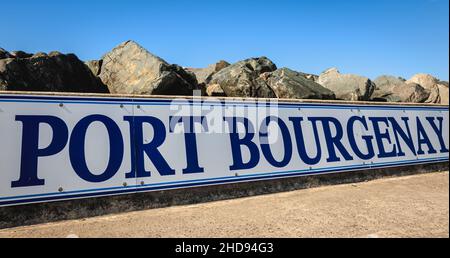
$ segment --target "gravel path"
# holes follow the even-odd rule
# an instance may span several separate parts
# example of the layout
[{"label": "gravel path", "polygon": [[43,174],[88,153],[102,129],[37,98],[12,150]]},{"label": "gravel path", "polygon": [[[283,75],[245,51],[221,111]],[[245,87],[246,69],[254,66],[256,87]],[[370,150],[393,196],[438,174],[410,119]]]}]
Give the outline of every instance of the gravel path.
[{"label": "gravel path", "polygon": [[444,237],[449,238],[449,172],[445,172],[394,178],[389,178],[363,183],[324,187],[260,196],[184,206],[172,207],[82,219],[0,230],[0,237],[157,237]]}]

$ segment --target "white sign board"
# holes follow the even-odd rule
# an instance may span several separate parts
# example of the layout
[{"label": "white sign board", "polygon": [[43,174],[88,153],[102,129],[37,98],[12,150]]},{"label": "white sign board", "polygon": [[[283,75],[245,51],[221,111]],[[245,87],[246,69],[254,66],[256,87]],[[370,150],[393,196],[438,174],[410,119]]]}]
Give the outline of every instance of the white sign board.
[{"label": "white sign board", "polygon": [[342,172],[378,168],[449,161],[449,115],[447,106],[415,106],[339,104],[238,100],[96,97],[26,95],[0,94],[0,206],[13,205],[129,193],[230,183],[317,174]]}]

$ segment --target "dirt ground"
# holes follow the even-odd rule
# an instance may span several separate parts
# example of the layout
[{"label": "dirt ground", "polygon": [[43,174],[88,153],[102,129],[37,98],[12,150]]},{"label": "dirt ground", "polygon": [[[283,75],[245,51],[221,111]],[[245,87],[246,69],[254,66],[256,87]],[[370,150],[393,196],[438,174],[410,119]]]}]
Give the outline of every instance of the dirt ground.
[{"label": "dirt ground", "polygon": [[97,217],[0,230],[0,237],[366,237],[370,238],[385,237],[449,237],[449,172],[444,172],[395,178],[389,178],[363,183],[323,187],[261,196],[192,205],[149,210]]}]

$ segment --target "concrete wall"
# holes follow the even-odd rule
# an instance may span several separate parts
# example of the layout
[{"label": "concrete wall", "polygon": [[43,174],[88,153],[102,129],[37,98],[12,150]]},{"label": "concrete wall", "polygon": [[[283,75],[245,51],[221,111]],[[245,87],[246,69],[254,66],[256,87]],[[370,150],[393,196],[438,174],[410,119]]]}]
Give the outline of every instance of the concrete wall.
[{"label": "concrete wall", "polygon": [[369,170],[289,178],[264,181],[250,182],[173,190],[94,198],[17,206],[9,207],[0,207],[0,228],[4,228],[27,225],[71,219],[77,219],[108,214],[118,213],[178,205],[182,205],[244,197],[323,186],[328,185],[361,182],[391,176],[399,176],[442,171],[448,171],[449,162],[442,163]]}]

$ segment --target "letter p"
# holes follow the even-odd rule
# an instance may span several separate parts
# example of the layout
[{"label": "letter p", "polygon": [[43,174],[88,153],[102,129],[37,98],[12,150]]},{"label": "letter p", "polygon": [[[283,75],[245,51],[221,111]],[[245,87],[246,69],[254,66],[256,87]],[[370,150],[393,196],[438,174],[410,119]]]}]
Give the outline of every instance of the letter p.
[{"label": "letter p", "polygon": [[[50,156],[59,153],[66,145],[68,138],[68,129],[64,121],[59,118],[52,116],[36,116],[16,115],[16,121],[21,121],[23,126],[22,137],[21,163],[20,170],[20,176],[19,180],[11,182],[11,187],[22,187],[44,185],[44,179],[39,179],[37,174],[38,162],[38,157]],[[43,123],[47,124],[51,127],[53,134],[52,140],[47,147],[40,149],[39,146],[39,125]]]}]

